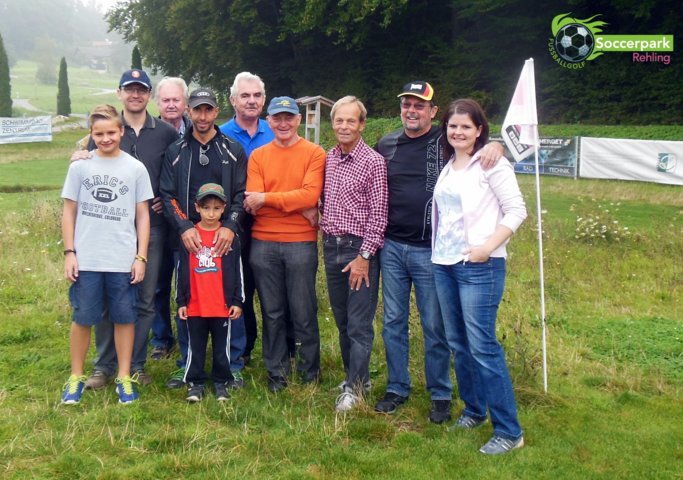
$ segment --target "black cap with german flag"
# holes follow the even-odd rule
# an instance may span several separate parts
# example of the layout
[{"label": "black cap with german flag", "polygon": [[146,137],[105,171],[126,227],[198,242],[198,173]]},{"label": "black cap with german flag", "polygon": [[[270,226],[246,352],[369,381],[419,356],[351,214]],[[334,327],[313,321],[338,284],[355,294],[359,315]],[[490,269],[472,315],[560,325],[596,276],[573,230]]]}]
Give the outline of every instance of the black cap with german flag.
[{"label": "black cap with german flag", "polygon": [[422,81],[414,81],[404,85],[402,92],[396,97],[411,95],[427,101],[431,101],[433,97],[434,91],[432,87],[428,82]]}]

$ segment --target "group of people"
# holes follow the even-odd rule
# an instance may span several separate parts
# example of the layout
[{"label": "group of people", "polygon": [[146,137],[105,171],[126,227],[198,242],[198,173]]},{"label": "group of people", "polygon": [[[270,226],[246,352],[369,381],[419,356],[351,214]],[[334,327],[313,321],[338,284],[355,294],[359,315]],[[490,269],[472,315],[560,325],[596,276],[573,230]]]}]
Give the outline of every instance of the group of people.
[{"label": "group of people", "polygon": [[[320,376],[320,346],[315,279],[318,266],[318,230],[322,231],[324,266],[345,374],[336,403],[338,413],[354,409],[370,390],[369,368],[381,274],[384,309],[382,330],[388,371],[386,394],[375,404],[375,411],[391,415],[407,401],[410,394],[408,317],[412,284],[423,329],[426,387],[433,399],[429,420],[439,424],[451,420],[452,384],[449,370],[453,354],[459,393],[466,405],[454,426],[469,430],[485,423],[489,412],[495,433],[480,451],[496,455],[524,446],[513,391],[502,348],[496,339],[495,324],[505,277],[505,245],[527,213],[512,169],[499,143],[488,143],[488,124],[482,108],[473,100],[457,100],[448,107],[440,126],[432,125],[438,111],[429,82],[417,81],[406,84],[399,94],[402,128],[383,137],[373,150],[362,138],[368,111],[356,96],[341,97],[331,109],[331,124],[338,144],[328,152],[297,135],[301,117],[296,101],[286,95],[269,100],[266,120],[260,117],[267,100],[262,79],[246,71],[237,75],[229,93],[235,116],[219,128],[215,123],[220,109],[213,90],[201,87],[191,93],[181,78],[163,78],[156,91],[161,121],[145,110],[153,92],[150,79],[143,70],[125,71],[117,90],[124,109],[119,117],[111,106],[99,106],[91,116],[89,149],[74,154],[62,195],[65,274],[72,283],[69,297],[74,311],[71,335],[72,372],[61,397],[64,404],[78,403],[85,388],[102,388],[114,377],[121,404],[138,399],[137,385],[152,382],[144,369],[151,330],[152,358],[167,358],[175,346],[168,307],[172,274],[176,269],[178,369],[166,383],[171,388],[187,387],[187,401],[200,401],[209,378],[203,370],[209,334],[213,352],[212,380],[217,400],[229,399],[228,389],[244,387],[243,367],[249,360],[258,333],[253,298],[258,291],[262,321],[262,352],[270,392],[287,388],[293,365],[302,384],[317,382]],[[97,356],[92,376],[83,375],[91,325],[95,326]]]}]

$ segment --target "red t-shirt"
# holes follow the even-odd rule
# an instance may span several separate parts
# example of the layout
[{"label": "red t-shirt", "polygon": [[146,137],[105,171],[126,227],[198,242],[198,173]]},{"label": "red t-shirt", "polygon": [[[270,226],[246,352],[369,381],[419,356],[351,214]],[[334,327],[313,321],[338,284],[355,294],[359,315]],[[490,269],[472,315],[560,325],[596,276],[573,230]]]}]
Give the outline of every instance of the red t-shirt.
[{"label": "red t-shirt", "polygon": [[190,254],[189,258],[190,288],[190,298],[187,308],[187,315],[194,317],[229,317],[229,310],[225,303],[222,279],[222,257],[214,256],[212,242],[216,232],[204,230],[197,226],[196,228],[200,235],[202,246],[197,254]]}]

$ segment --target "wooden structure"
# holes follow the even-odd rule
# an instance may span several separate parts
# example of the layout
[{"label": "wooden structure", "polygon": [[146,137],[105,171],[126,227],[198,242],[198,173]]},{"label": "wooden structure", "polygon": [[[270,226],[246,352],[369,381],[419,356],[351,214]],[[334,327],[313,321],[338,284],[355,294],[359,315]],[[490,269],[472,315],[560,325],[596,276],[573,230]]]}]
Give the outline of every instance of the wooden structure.
[{"label": "wooden structure", "polygon": [[313,136],[313,142],[319,145],[320,141],[321,115],[321,106],[324,105],[331,108],[335,102],[323,96],[319,95],[317,96],[307,96],[296,99],[297,104],[301,105],[306,107],[305,118],[305,137],[307,140],[311,140],[311,133]]}]

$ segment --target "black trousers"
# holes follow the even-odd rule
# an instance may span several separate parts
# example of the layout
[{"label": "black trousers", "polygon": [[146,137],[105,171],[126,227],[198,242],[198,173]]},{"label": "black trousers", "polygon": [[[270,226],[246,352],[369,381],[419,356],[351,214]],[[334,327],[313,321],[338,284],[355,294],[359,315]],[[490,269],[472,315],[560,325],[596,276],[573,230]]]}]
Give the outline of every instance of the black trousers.
[{"label": "black trousers", "polygon": [[189,337],[189,348],[184,381],[189,384],[202,385],[209,379],[204,369],[209,334],[211,334],[213,358],[211,378],[215,384],[224,383],[234,380],[230,368],[229,352],[230,340],[230,320],[226,317],[188,317],[187,322]]},{"label": "black trousers", "polygon": [[[258,331],[256,314],[254,306],[254,297],[256,289],[254,274],[249,260],[251,248],[251,231],[253,223],[253,216],[247,215],[241,240],[241,254],[243,270],[243,286],[245,298],[243,306],[243,312],[246,334],[246,345],[244,353],[245,356],[251,356],[253,350],[258,336]],[[290,358],[294,358],[296,349],[294,327],[293,322],[289,315],[289,310],[286,308],[285,318],[287,345]]]},{"label": "black trousers", "polygon": [[360,391],[369,380],[369,366],[374,338],[374,328],[373,323],[378,300],[380,270],[377,256],[371,258],[369,266],[369,274],[370,288],[363,284],[359,290],[351,290],[349,284],[350,271],[343,273],[342,269],[358,256],[363,240],[362,238],[350,235],[339,237],[324,235],[324,259],[330,302],[339,333],[339,342],[347,385]]}]

